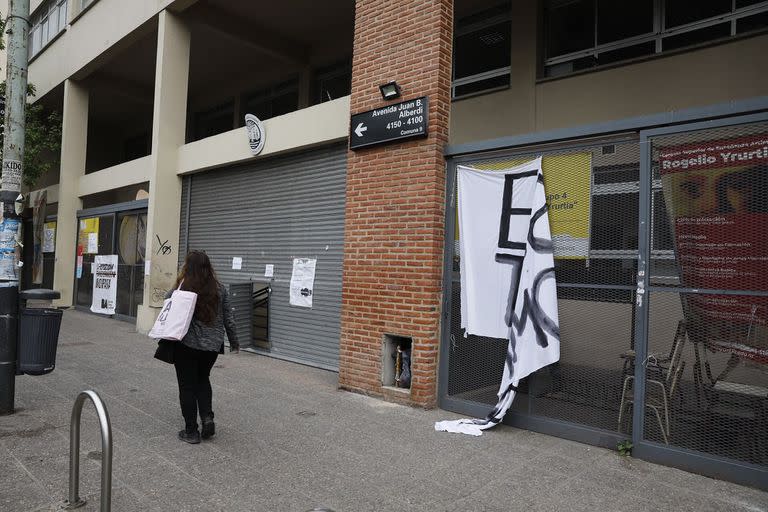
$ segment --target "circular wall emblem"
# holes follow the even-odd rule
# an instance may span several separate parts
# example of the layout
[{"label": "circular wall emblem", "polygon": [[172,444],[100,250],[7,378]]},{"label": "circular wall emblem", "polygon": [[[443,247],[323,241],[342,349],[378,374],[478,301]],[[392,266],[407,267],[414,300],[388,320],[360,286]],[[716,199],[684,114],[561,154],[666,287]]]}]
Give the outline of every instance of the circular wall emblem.
[{"label": "circular wall emblem", "polygon": [[253,155],[257,155],[262,151],[265,141],[265,133],[263,124],[254,114],[245,114],[245,122],[248,138],[250,148]]}]

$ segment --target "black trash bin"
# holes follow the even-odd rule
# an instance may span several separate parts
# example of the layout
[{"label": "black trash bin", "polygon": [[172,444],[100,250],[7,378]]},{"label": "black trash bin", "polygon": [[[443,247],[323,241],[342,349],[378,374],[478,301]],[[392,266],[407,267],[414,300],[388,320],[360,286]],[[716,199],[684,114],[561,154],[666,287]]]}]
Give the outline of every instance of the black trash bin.
[{"label": "black trash bin", "polygon": [[21,304],[19,319],[18,372],[30,375],[41,375],[49,373],[54,370],[59,334],[63,312],[51,307],[51,301],[60,298],[60,293],[50,289],[34,289],[23,291],[19,293]]}]

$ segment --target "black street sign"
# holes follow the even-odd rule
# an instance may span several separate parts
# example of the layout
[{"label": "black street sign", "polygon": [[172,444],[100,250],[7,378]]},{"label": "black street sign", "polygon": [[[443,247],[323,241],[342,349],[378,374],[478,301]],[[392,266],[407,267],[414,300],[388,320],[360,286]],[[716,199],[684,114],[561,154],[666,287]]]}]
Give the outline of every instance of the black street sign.
[{"label": "black street sign", "polygon": [[420,137],[426,137],[428,133],[428,96],[418,98],[357,114],[351,115],[350,130],[350,149],[354,150],[365,147],[398,140]]}]

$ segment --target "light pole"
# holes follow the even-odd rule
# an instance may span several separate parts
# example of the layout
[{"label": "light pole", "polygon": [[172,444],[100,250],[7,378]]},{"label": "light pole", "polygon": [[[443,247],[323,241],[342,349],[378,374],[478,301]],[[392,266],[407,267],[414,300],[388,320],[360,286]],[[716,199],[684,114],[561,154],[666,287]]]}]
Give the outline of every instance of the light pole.
[{"label": "light pole", "polygon": [[17,351],[19,298],[18,294],[21,272],[22,257],[21,244],[22,237],[21,208],[21,187],[23,176],[23,162],[25,135],[25,116],[28,64],[29,0],[10,0],[6,32],[8,36],[7,55],[7,72],[5,98],[5,118],[2,165],[2,183],[0,187],[0,204],[2,208],[2,220],[0,224],[0,414],[9,414],[14,412],[15,380]]}]

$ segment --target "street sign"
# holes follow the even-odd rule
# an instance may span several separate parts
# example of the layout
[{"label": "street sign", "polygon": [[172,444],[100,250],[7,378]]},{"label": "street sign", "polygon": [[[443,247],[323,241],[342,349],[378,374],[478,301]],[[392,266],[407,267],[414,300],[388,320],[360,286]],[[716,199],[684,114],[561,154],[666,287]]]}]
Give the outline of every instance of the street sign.
[{"label": "street sign", "polygon": [[351,115],[350,130],[350,146],[352,150],[393,141],[428,136],[428,96],[418,98],[357,114]]}]

